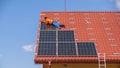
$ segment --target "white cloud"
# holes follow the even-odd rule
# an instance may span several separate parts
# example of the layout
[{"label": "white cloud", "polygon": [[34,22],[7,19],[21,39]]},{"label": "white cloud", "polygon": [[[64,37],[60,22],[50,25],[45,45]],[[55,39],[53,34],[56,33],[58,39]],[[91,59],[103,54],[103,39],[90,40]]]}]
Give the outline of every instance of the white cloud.
[{"label": "white cloud", "polygon": [[120,0],[116,0],[116,5],[119,10],[120,10]]},{"label": "white cloud", "polygon": [[34,50],[34,45],[25,45],[21,47],[23,48],[23,49],[28,52],[33,52]]}]

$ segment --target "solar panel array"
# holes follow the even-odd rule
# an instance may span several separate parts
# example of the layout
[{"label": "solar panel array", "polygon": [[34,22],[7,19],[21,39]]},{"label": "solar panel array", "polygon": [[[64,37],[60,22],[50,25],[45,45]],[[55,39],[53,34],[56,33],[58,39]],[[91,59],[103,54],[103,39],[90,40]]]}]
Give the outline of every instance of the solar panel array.
[{"label": "solar panel array", "polygon": [[39,48],[38,55],[45,56],[52,56],[56,55],[56,31],[51,31],[53,30],[49,31],[47,30],[44,30],[40,31],[40,37],[39,42],[39,46],[38,50]]},{"label": "solar panel array", "polygon": [[45,26],[46,27],[44,23],[41,23],[42,26],[41,27],[39,42],[38,53],[39,56],[97,56],[97,54],[94,43],[92,42],[80,42],[76,44],[78,45],[76,45],[74,37],[74,31],[72,30],[62,30],[64,31],[60,30],[56,31],[57,30],[44,30]]}]

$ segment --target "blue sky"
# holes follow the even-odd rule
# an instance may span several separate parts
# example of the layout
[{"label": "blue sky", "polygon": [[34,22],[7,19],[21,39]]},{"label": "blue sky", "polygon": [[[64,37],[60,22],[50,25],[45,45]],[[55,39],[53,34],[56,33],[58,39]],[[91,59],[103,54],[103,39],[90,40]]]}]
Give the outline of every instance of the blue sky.
[{"label": "blue sky", "polygon": [[[53,1],[47,0],[0,0],[0,68],[42,68],[42,65],[35,65],[33,59],[34,61],[34,49],[36,41],[39,19],[40,12],[45,11],[64,11],[64,0],[51,0]],[[66,6],[67,4],[67,11],[119,11],[120,5],[120,0],[65,0],[67,1]]]}]

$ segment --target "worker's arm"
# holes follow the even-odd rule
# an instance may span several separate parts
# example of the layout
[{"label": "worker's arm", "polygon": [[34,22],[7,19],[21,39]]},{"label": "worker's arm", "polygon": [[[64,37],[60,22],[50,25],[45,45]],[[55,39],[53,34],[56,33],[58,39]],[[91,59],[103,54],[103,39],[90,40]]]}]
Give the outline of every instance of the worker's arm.
[{"label": "worker's arm", "polygon": [[45,20],[40,20],[41,23],[45,23]]},{"label": "worker's arm", "polygon": [[45,23],[45,20],[44,19],[40,19],[41,24],[42,23]]},{"label": "worker's arm", "polygon": [[44,21],[40,21],[42,23],[46,23]]}]

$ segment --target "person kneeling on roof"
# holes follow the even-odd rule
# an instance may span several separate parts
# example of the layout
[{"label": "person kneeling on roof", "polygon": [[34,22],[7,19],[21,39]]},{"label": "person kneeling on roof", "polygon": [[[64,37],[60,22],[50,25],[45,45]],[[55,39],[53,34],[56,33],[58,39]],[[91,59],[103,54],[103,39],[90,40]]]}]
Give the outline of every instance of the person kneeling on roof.
[{"label": "person kneeling on roof", "polygon": [[45,21],[45,24],[48,25],[52,25],[58,28],[62,28],[61,27],[65,28],[65,25],[59,23],[55,20],[53,20],[47,17],[44,17]]}]

